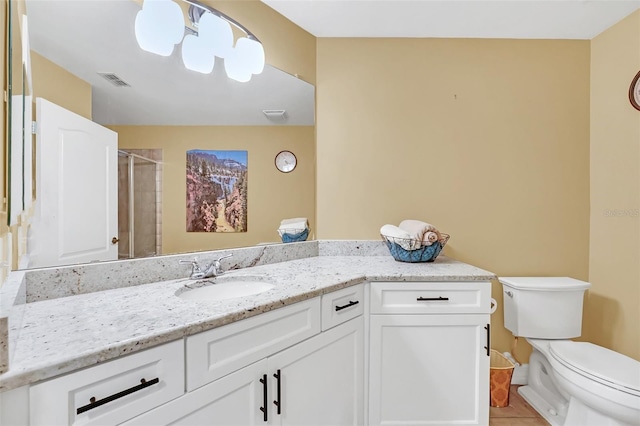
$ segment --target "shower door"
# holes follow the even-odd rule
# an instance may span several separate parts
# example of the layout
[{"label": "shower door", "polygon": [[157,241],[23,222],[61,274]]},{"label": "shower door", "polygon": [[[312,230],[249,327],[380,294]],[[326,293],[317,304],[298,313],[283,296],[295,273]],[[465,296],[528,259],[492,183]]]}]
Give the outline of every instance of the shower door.
[{"label": "shower door", "polygon": [[118,173],[118,188],[119,249],[119,259],[154,256],[161,252],[160,241],[160,216],[161,201],[160,180],[161,165],[159,161],[154,159],[161,155],[161,150],[120,150],[119,154]]}]

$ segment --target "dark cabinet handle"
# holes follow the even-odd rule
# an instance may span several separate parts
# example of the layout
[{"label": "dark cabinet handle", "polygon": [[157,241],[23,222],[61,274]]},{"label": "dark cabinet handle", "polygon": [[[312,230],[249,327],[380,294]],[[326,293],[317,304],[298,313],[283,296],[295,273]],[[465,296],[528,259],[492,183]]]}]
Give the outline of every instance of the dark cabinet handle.
[{"label": "dark cabinet handle", "polygon": [[281,372],[279,368],[275,374],[273,374],[273,377],[277,379],[277,399],[273,401],[274,405],[276,405],[277,409],[277,414],[280,415],[281,413]]},{"label": "dark cabinet handle", "polygon": [[268,402],[267,401],[267,376],[268,375],[264,374],[260,381],[263,385],[263,406],[260,407],[260,411],[264,412],[263,413],[263,421],[267,422],[268,420],[267,407]]},{"label": "dark cabinet handle", "polygon": [[102,399],[98,400],[94,397],[90,397],[90,403],[84,406],[77,408],[77,414],[80,414],[113,401],[148,387],[153,385],[159,383],[159,378],[157,378],[147,381],[144,378],[140,380],[141,384],[135,386]]},{"label": "dark cabinet handle", "polygon": [[349,301],[349,303],[345,305],[341,306],[336,306],[335,309],[336,312],[350,307],[359,304],[359,301]]},{"label": "dark cabinet handle", "polygon": [[417,300],[418,301],[447,301],[450,299],[447,297],[427,298],[422,297],[418,297]]},{"label": "dark cabinet handle", "polygon": [[486,331],[486,336],[487,346],[484,346],[484,349],[486,349],[486,352],[487,356],[490,356],[490,324],[488,324],[484,327]]}]

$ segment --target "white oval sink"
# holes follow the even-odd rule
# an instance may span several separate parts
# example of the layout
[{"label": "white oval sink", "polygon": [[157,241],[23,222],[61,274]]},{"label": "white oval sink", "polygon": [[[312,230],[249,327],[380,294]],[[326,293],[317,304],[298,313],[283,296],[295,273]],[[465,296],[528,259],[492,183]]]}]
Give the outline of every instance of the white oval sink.
[{"label": "white oval sink", "polygon": [[259,294],[274,288],[274,285],[258,277],[244,276],[238,276],[236,277],[220,277],[213,279],[196,282],[192,284],[188,284],[176,294],[179,297],[186,300],[223,300]]}]

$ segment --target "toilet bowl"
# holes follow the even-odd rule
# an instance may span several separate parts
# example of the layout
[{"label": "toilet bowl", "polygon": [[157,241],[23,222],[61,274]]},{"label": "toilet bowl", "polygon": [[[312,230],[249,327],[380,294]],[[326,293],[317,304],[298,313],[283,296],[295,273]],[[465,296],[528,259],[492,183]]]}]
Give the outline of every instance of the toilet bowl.
[{"label": "toilet bowl", "polygon": [[640,362],[608,349],[591,343],[568,340],[581,335],[582,306],[583,294],[590,284],[585,282],[564,277],[507,277],[498,279],[503,285],[504,294],[505,326],[516,336],[526,337],[533,348],[529,363],[528,384],[519,388],[517,392],[553,426],[640,426]]},{"label": "toilet bowl", "polygon": [[615,426],[640,425],[640,363],[623,355],[591,343],[560,340],[526,339],[535,348],[530,358],[528,384],[519,388],[519,393],[553,426]]}]

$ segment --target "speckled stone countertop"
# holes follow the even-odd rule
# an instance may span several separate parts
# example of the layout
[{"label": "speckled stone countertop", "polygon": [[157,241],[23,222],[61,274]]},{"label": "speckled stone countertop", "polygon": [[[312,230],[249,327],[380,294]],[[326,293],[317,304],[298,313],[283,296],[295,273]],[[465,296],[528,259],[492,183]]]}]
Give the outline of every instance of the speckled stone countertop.
[{"label": "speckled stone countertop", "polygon": [[224,277],[257,276],[275,285],[274,289],[252,296],[219,301],[183,300],[175,295],[194,281],[183,278],[88,293],[25,304],[19,337],[9,371],[0,376],[0,391],[8,390],[112,359],[130,353],[191,335],[366,281],[463,281],[496,279],[494,274],[470,265],[441,256],[432,263],[412,264],[397,262],[389,255],[333,255],[341,252],[325,248],[317,256],[245,268],[228,272]]}]

